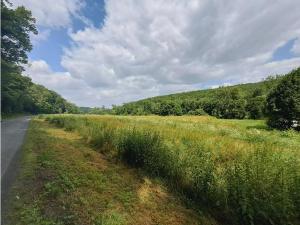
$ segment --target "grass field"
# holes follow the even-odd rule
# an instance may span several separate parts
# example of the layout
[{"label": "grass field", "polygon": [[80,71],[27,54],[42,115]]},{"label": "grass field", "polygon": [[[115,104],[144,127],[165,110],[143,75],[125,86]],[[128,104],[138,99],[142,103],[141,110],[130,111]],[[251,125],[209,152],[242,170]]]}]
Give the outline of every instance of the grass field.
[{"label": "grass field", "polygon": [[61,225],[65,224],[90,225],[138,225],[143,224],[147,225],[162,224],[194,224],[215,225],[219,224],[210,216],[204,212],[192,210],[181,194],[172,194],[167,186],[160,179],[147,176],[143,171],[130,167],[123,163],[112,160],[89,146],[77,133],[65,131],[39,119],[33,119],[27,134],[21,166],[21,173],[14,187],[11,203],[11,212],[8,216],[9,225]]},{"label": "grass field", "polygon": [[[263,120],[222,120],[204,116],[161,117],[157,116],[94,116],[72,115],[51,115],[42,118],[59,128],[54,128],[41,119],[32,122],[26,149],[36,149],[38,163],[30,163],[30,165],[38,164],[42,172],[48,167],[57,172],[48,172],[44,175],[42,199],[52,196],[49,204],[72,204],[64,207],[65,213],[62,218],[73,219],[79,224],[198,224],[228,224],[299,224],[300,192],[300,134],[294,131],[281,132],[267,129]],[[149,196],[130,186],[132,183],[139,187],[145,183],[148,189],[149,181],[152,186],[157,184],[161,189],[161,181],[166,184],[162,189],[174,196],[167,201],[159,202],[160,208],[155,204],[161,200],[160,191],[155,190],[154,200],[147,207],[135,200],[139,194]],[[142,169],[149,177],[138,184],[129,177]],[[102,204],[95,206],[96,202],[108,201],[107,194],[99,195],[98,191],[105,190],[114,196],[113,203]],[[119,219],[124,222],[104,223],[105,217]],[[178,196],[185,196],[184,205],[178,200]],[[193,210],[186,209],[187,202],[192,206]],[[62,175],[59,171],[67,172],[67,176]],[[83,185],[88,187],[76,192]],[[156,219],[147,222],[147,217]],[[102,173],[93,172],[96,168]],[[55,214],[50,211],[48,216]],[[103,167],[107,168],[103,174]],[[122,161],[125,165],[119,166]],[[95,223],[100,217],[100,222]],[[88,222],[82,223],[81,219]],[[39,144],[47,142],[43,146]],[[37,213],[33,207],[33,212]]]}]

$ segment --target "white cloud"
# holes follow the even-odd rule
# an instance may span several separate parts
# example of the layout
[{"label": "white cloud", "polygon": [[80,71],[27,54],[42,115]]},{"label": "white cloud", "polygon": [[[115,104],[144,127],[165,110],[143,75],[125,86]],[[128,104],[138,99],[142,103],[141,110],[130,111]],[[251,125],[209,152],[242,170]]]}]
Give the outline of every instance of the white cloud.
[{"label": "white cloud", "polygon": [[35,83],[43,85],[48,88],[57,92],[67,99],[81,106],[96,106],[116,104],[132,99],[136,98],[136,96],[147,97],[152,96],[154,92],[158,94],[158,90],[152,85],[148,86],[149,82],[152,82],[146,77],[127,77],[122,81],[115,83],[115,87],[113,90],[110,86],[100,89],[89,86],[84,80],[72,77],[69,72],[54,72],[44,60],[38,60],[36,61],[32,61],[26,66],[24,74],[30,77]]},{"label": "white cloud", "polygon": [[45,61],[41,60],[32,61],[26,66],[24,74],[30,77],[35,83],[43,85],[48,88],[57,92],[69,100],[73,102],[79,102],[81,98],[79,97],[83,94],[84,90],[88,91],[89,87],[85,85],[85,83],[80,80],[76,79],[71,76],[69,72],[53,72]]},{"label": "white cloud", "polygon": [[31,34],[30,37],[30,39],[32,43],[34,46],[38,46],[41,42],[47,40],[50,34],[51,30],[50,29],[46,29],[44,30],[40,30],[38,31],[38,35]]},{"label": "white cloud", "polygon": [[[73,43],[72,47],[66,49],[62,58],[62,65],[68,72],[69,79],[80,81],[84,88],[78,88],[76,94],[70,92],[69,98],[82,105],[107,105],[125,102],[156,95],[179,91],[186,91],[201,87],[208,87],[228,83],[251,82],[260,80],[268,75],[284,73],[300,65],[300,57],[276,62],[270,62],[273,54],[277,48],[293,38],[300,37],[300,4],[294,0],[279,1],[261,0],[246,1],[242,0],[217,1],[205,0],[200,1],[164,0],[147,1],[127,0],[120,1],[114,0],[106,0],[106,15],[104,26],[100,28],[92,27],[70,34]],[[293,47],[293,52],[298,52],[299,38]],[[45,86],[48,81],[44,80]]]},{"label": "white cloud", "polygon": [[34,18],[36,18],[37,25],[45,27],[58,28],[66,27],[70,25],[72,21],[72,16],[76,16],[81,8],[85,5],[82,0],[12,0],[13,5],[18,6],[22,5],[31,10]]},{"label": "white cloud", "polygon": [[233,85],[230,83],[224,82],[226,83],[224,83],[220,85],[211,85],[210,89],[215,89],[221,87],[225,87]]},{"label": "white cloud", "polygon": [[292,48],[292,52],[297,55],[300,55],[300,36],[299,36],[294,43],[293,47]]},{"label": "white cloud", "polygon": [[51,89],[56,90],[60,92],[64,89],[70,89],[75,90],[79,88],[83,85],[82,81],[76,79],[71,76],[69,72],[53,72],[45,61],[41,60],[36,60],[38,61],[31,61],[26,68],[25,73],[26,74],[31,77],[34,82],[44,85]]}]

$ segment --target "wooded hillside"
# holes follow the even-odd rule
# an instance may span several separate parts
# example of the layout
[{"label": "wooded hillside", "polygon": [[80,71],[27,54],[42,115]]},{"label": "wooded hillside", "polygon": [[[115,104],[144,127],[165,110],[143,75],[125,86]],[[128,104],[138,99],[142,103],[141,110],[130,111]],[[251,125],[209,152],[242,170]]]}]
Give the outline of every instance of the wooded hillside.
[{"label": "wooded hillside", "polygon": [[78,110],[74,104],[68,102],[58,94],[40,85],[34,84],[29,77],[22,76],[23,66],[28,63],[28,58],[27,53],[32,50],[32,45],[30,39],[30,33],[37,34],[37,30],[35,26],[35,20],[32,16],[31,12],[23,7],[18,7],[14,10],[8,1],[1,1],[1,114],[24,113],[31,113],[35,114],[40,113],[62,113],[67,112],[76,113]]},{"label": "wooded hillside", "polygon": [[263,81],[255,83],[241,84],[233,86],[221,87],[215,89],[211,89],[188,92],[174,94],[150,98],[134,102],[127,103],[121,106],[116,106],[112,109],[114,113],[120,115],[145,115],[149,114],[164,115],[203,115],[207,114],[221,118],[238,118],[236,119],[250,118],[254,119],[263,118],[266,116],[266,99],[269,92],[282,80],[283,76],[271,76]]}]

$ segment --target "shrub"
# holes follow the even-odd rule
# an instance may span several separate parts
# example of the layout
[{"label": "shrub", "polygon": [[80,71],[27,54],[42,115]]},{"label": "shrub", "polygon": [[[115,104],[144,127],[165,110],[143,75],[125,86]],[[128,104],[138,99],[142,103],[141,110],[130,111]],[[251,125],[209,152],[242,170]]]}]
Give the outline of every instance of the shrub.
[{"label": "shrub", "polygon": [[159,111],[159,115],[165,116],[170,115],[175,115],[179,116],[182,115],[182,109],[179,103],[171,101],[165,101],[167,102],[162,102],[160,105]]},{"label": "shrub", "polygon": [[58,117],[49,117],[45,119],[50,122],[52,124],[56,125],[58,127],[63,128],[65,125],[65,118],[61,116],[56,116]]},{"label": "shrub", "polygon": [[265,111],[265,97],[261,96],[251,97],[247,102],[246,109],[247,113],[248,111],[249,117],[249,118],[254,119],[259,119],[264,117]]},{"label": "shrub", "polygon": [[235,118],[238,119],[242,119],[244,118],[246,114],[245,107],[246,102],[244,98],[241,95],[238,89],[236,89],[228,90],[224,88],[225,89],[221,89],[214,100],[214,103],[212,104],[213,108],[211,114],[219,118],[231,119]]},{"label": "shrub", "polygon": [[285,76],[273,91],[271,91],[267,98],[267,108],[269,117],[268,122],[268,126],[279,129],[286,129],[293,128],[300,131],[300,71],[300,67]]},{"label": "shrub", "polygon": [[188,114],[189,115],[196,115],[200,116],[203,115],[207,115],[207,113],[201,108],[197,108],[199,109],[189,111]]}]

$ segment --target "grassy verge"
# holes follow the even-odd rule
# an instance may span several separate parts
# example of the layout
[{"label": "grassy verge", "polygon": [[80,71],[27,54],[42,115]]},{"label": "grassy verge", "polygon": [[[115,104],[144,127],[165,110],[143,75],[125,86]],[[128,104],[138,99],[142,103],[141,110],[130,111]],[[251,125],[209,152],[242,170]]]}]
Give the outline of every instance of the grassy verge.
[{"label": "grassy verge", "polygon": [[[171,194],[159,179],[150,178],[141,171],[133,168],[129,168],[124,164],[109,160],[105,156],[86,145],[81,136],[74,132],[68,132],[54,127],[43,120],[32,119],[24,147],[20,176],[14,188],[14,193],[12,201],[12,209],[8,217],[10,224],[19,225],[41,225],[68,224],[93,225],[152,224],[217,224],[212,218],[196,212],[186,207],[179,198]],[[67,130],[73,130],[70,126]]]},{"label": "grassy verge", "polygon": [[218,120],[211,117],[159,117],[155,116],[141,117],[91,116],[72,116],[51,116],[46,119],[59,127],[79,133],[84,139],[88,143],[111,158],[121,159],[133,167],[142,168],[150,174],[156,177],[162,177],[172,186],[181,191],[201,207],[208,208],[215,216],[232,224],[299,224],[300,182],[300,135],[294,131],[283,132],[268,130],[263,121],[243,120]]}]

